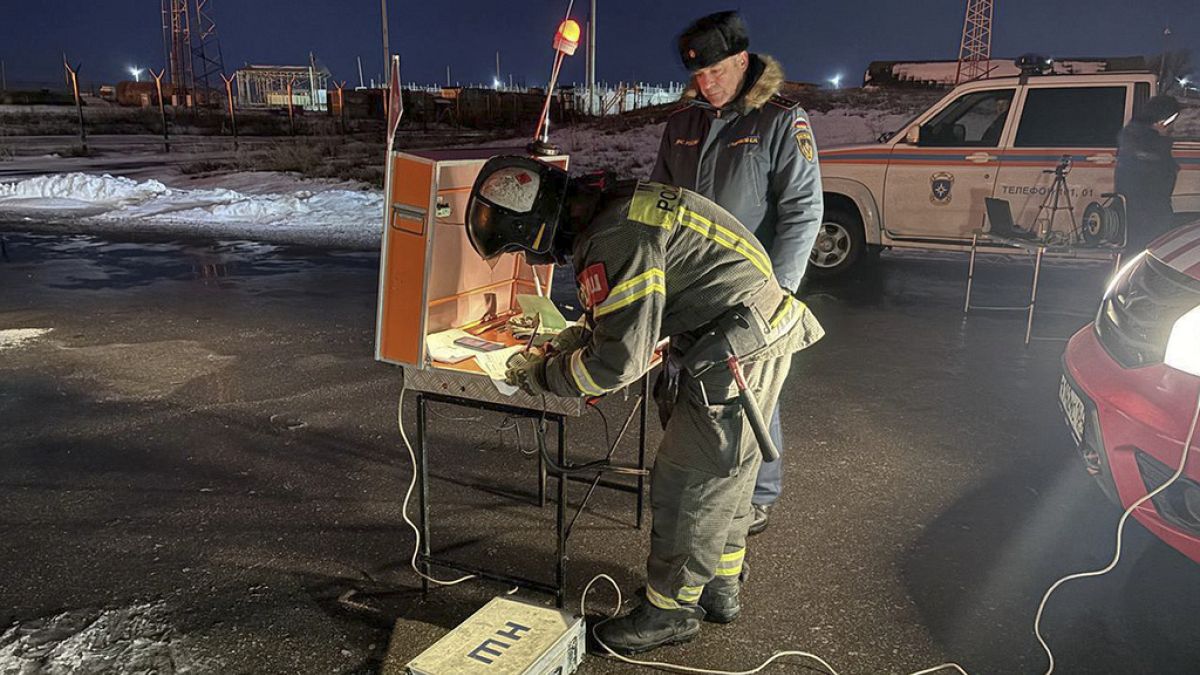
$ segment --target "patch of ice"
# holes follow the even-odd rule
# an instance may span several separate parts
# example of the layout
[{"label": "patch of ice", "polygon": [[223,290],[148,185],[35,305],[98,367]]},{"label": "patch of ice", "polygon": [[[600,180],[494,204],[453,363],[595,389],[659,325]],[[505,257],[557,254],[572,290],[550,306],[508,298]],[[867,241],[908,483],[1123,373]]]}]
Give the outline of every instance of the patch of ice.
[{"label": "patch of ice", "polygon": [[26,343],[36,339],[52,330],[48,328],[28,328],[24,329],[4,329],[0,330],[0,350],[9,349],[20,347]]},{"label": "patch of ice", "polygon": [[124,673],[195,674],[221,671],[220,665],[211,660],[192,657],[169,623],[163,602],[110,610],[73,610],[51,617],[15,624],[0,634],[0,672],[9,675],[98,675],[102,673]]}]

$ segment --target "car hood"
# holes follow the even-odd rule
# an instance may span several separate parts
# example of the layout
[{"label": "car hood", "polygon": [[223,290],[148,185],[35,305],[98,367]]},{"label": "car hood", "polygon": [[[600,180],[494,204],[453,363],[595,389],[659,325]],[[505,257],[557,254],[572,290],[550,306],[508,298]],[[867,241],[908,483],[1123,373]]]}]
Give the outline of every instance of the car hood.
[{"label": "car hood", "polygon": [[1171,267],[1195,279],[1200,280],[1200,221],[1175,229],[1151,243],[1148,249],[1149,254]]}]

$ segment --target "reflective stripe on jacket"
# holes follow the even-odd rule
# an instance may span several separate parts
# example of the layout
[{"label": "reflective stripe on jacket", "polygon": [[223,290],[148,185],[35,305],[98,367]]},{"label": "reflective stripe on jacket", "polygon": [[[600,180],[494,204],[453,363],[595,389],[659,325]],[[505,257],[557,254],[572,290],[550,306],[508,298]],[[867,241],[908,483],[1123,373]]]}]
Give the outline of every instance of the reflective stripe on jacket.
[{"label": "reflective stripe on jacket", "polygon": [[[655,345],[662,339],[700,329],[730,308],[740,304],[772,309],[762,312],[764,322],[783,331],[783,326],[800,324],[792,314],[809,312],[777,283],[765,250],[752,234],[723,209],[692,191],[651,182],[615,188],[588,227],[576,236],[573,255],[581,302],[590,318],[591,337],[584,348],[547,359],[545,380],[550,391],[563,396],[598,396],[632,383],[648,369]],[[791,351],[807,345],[796,344]]]}]

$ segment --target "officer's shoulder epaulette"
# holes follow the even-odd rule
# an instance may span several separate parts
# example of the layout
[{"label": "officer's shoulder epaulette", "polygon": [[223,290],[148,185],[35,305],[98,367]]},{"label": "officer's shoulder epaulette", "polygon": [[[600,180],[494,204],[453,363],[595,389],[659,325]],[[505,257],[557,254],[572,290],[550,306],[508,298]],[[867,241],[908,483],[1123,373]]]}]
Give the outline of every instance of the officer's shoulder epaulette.
[{"label": "officer's shoulder epaulette", "polygon": [[775,94],[769,99],[769,103],[787,110],[792,110],[800,106],[799,101],[783,96],[779,94]]},{"label": "officer's shoulder epaulette", "polygon": [[682,112],[695,108],[698,102],[694,99],[690,98],[688,99],[682,100],[669,112],[668,117],[670,117]]}]

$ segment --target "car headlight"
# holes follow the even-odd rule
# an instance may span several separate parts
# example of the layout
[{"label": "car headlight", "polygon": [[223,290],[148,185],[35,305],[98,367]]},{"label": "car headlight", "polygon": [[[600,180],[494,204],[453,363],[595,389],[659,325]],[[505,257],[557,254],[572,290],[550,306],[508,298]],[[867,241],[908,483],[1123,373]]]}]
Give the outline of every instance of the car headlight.
[{"label": "car headlight", "polygon": [[1200,304],[1183,315],[1175,322],[1169,337],[1164,358],[1164,365],[1200,377]]}]

